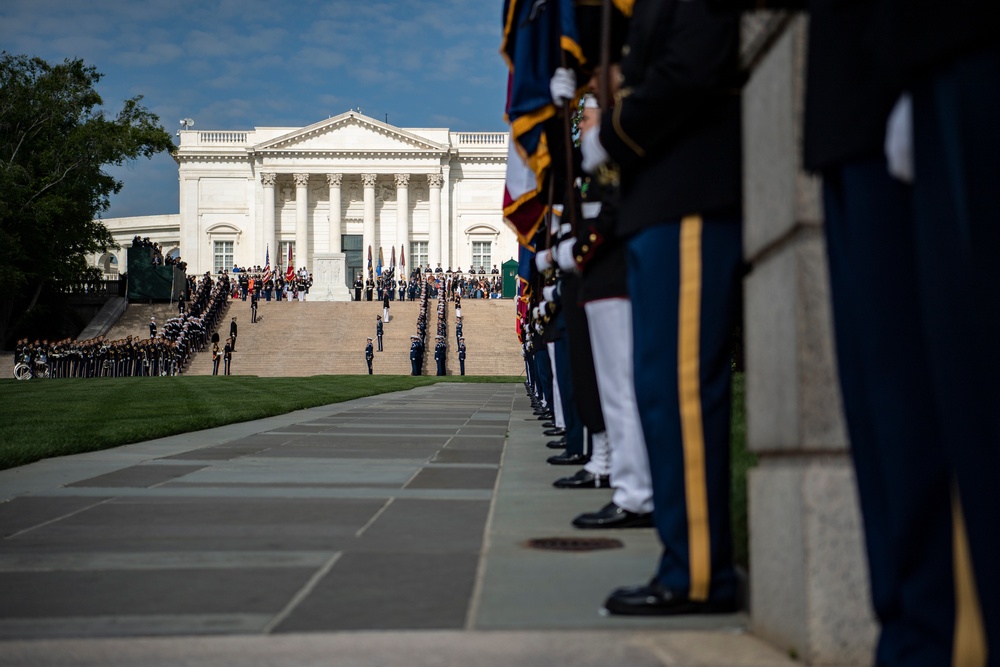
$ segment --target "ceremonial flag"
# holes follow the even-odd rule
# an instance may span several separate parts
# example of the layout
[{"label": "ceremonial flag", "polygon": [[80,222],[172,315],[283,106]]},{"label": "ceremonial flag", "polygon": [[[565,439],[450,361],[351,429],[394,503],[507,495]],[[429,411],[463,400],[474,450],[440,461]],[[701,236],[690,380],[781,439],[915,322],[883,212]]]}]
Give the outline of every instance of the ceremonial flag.
[{"label": "ceremonial flag", "polygon": [[265,265],[263,275],[263,282],[268,282],[272,277],[270,264],[269,259],[269,245],[266,250]]},{"label": "ceremonial flag", "polygon": [[532,246],[521,245],[519,249],[516,306],[516,322],[518,339],[523,343],[522,336],[522,325],[528,318],[532,296],[532,289],[531,276],[534,264],[535,251]]},{"label": "ceremonial flag", "polygon": [[541,222],[544,206],[541,190],[551,161],[543,123],[555,115],[556,108],[551,99],[550,81],[555,69],[563,64],[570,67],[585,61],[577,36],[572,0],[504,0],[504,22],[501,52],[509,68],[507,103],[505,117],[511,128],[507,175],[503,206],[506,221],[517,234],[521,244],[528,244]]},{"label": "ceremonial flag", "polygon": [[368,252],[367,265],[368,275],[368,279],[371,280],[373,279],[372,264],[372,248],[369,244]]},{"label": "ceremonial flag", "polygon": [[390,267],[394,270],[396,263],[396,259],[395,248],[393,245],[392,249],[390,263]]},{"label": "ceremonial flag", "polygon": [[383,256],[383,252],[381,247],[380,247],[376,269],[376,276],[382,276]]},{"label": "ceremonial flag", "polygon": [[405,251],[405,244],[401,245],[400,258],[400,263],[402,268],[401,272],[405,279],[406,276],[405,267],[406,266],[404,249]]},{"label": "ceremonial flag", "polygon": [[288,254],[285,277],[286,281],[294,280],[293,253],[292,246],[293,245],[289,244],[288,249]]}]

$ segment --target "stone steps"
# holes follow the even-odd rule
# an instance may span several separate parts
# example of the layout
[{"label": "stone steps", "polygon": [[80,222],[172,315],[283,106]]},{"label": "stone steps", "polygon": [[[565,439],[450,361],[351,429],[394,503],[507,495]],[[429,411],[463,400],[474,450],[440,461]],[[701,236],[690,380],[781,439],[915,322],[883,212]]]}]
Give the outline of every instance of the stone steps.
[{"label": "stone steps", "polygon": [[[261,302],[258,309],[258,323],[251,324],[249,302],[234,301],[220,331],[221,338],[227,337],[230,317],[237,316],[238,336],[232,369],[233,374],[269,377],[367,373],[364,355],[367,336],[375,338],[376,316],[383,313],[380,302]],[[519,375],[523,369],[519,346],[513,331],[513,302],[500,300],[477,300],[474,305],[463,301],[464,334],[468,351],[466,371],[469,375]],[[389,322],[384,325],[383,352],[376,351],[372,366],[375,374],[410,374],[410,336],[416,333],[418,302],[391,302]],[[455,341],[453,304],[449,304],[449,321],[447,374],[459,374],[459,366]],[[431,320],[424,372],[434,374],[433,348],[436,329],[436,301],[429,308]],[[194,356],[187,374],[202,375],[211,374],[211,355],[207,351]]]},{"label": "stone steps", "polygon": [[[376,315],[382,314],[381,302],[259,302],[257,325],[251,323],[249,301],[230,301],[228,314],[221,320],[220,336],[223,342],[228,335],[230,318],[236,315],[239,334],[232,368],[233,374],[269,377],[299,377],[327,374],[367,374],[364,353],[367,336],[375,337]],[[466,374],[471,375],[522,375],[524,367],[514,328],[514,303],[509,300],[463,300],[463,331],[467,347]],[[410,374],[409,352],[411,335],[416,333],[418,303],[392,301],[390,309],[390,321],[384,325],[383,352],[376,352],[372,367],[375,374]],[[177,314],[176,304],[132,304],[107,335],[108,340],[122,339],[130,335],[146,339],[150,315],[155,315],[159,325]],[[455,332],[454,303],[448,303],[448,350],[447,375],[459,374]],[[424,374],[435,375],[433,353],[436,331],[436,299],[428,307],[430,320]],[[210,346],[193,356],[185,375],[210,375],[212,368]],[[0,369],[10,378],[13,366],[12,355],[0,359]]]}]

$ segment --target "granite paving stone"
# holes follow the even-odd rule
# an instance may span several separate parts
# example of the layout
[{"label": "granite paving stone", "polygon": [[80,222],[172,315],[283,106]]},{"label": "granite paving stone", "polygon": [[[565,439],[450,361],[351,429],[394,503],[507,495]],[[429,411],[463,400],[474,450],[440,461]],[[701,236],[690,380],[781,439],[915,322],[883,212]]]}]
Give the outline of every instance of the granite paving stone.
[{"label": "granite paving stone", "polygon": [[203,468],[205,466],[193,465],[178,465],[164,466],[140,465],[126,468],[66,485],[72,487],[95,487],[104,488],[125,487],[148,488],[185,475]]},{"label": "granite paving stone", "polygon": [[[532,537],[579,536],[569,523],[574,514],[599,508],[611,496],[608,490],[566,493],[550,485],[563,471],[545,465],[545,440],[520,385],[444,383],[178,436],[0,471],[0,562],[0,666],[249,665],[453,665],[571,666],[787,667],[788,659],[760,644],[733,640],[745,635],[746,615],[676,620],[604,617],[597,610],[611,587],[647,580],[661,552],[653,530],[594,532],[622,539],[622,549],[588,554],[546,552],[526,547]],[[701,659],[700,646],[719,646],[731,647],[722,658]],[[693,630],[702,633],[670,642],[664,633]]]}]

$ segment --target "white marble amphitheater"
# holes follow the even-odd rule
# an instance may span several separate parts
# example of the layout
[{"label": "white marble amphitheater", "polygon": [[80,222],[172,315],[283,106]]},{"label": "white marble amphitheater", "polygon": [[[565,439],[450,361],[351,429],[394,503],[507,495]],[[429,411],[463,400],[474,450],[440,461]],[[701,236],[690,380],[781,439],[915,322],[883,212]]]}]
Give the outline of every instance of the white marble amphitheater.
[{"label": "white marble amphitheater", "polygon": [[136,234],[159,243],[166,254],[179,255],[188,263],[188,274],[264,264],[267,251],[272,265],[286,266],[290,249],[295,267],[305,265],[314,275],[317,288],[309,293],[312,300],[348,300],[347,286],[366,265],[369,247],[376,263],[381,249],[385,266],[395,250],[397,264],[404,253],[408,272],[416,265],[467,270],[483,266],[487,271],[518,255],[516,238],[503,222],[502,203],[508,140],[506,132],[453,132],[446,128],[399,128],[352,110],[305,127],[259,127],[252,130],[182,130],[176,154],[179,182],[179,213],[103,220],[122,248],[90,258],[109,277],[124,269],[126,248]]}]

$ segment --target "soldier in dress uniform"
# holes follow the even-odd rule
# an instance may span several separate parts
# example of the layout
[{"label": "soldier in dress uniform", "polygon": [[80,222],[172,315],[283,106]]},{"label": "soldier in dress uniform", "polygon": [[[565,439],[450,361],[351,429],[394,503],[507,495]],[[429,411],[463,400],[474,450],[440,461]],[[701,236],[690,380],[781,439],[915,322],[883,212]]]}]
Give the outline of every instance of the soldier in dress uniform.
[{"label": "soldier in dress uniform", "polygon": [[384,332],[382,316],[377,315],[376,331],[376,335],[378,344],[378,351],[381,352],[383,351],[383,332]]},{"label": "soldier in dress uniform", "polygon": [[446,366],[447,345],[444,339],[444,336],[440,334],[436,336],[436,341],[434,358],[436,363],[437,369],[436,376],[442,376],[446,375],[445,365]]},{"label": "soldier in dress uniform", "polygon": [[157,326],[155,316],[150,318],[149,329],[150,334],[149,338],[151,339],[156,337],[157,330]]},{"label": "soldier in dress uniform", "polygon": [[421,375],[422,360],[422,356],[420,338],[418,335],[411,335],[411,346],[409,355],[411,366],[411,375],[416,376]]},{"label": "soldier in dress uniform", "polygon": [[234,315],[231,320],[229,335],[229,341],[231,349],[235,352],[235,347],[237,338],[238,328],[237,323],[237,319]]},{"label": "soldier in dress uniform", "polygon": [[460,373],[463,377],[465,374],[466,347],[464,338],[459,337],[458,342],[458,357],[460,365]]},{"label": "soldier in dress uniform", "polygon": [[373,375],[373,368],[372,363],[374,355],[373,350],[373,338],[368,336],[367,340],[367,344],[365,350],[365,358],[369,375]]},{"label": "soldier in dress uniform", "polygon": [[221,358],[220,350],[217,337],[212,344],[212,375],[217,377]]},{"label": "soldier in dress uniform", "polygon": [[251,310],[251,322],[256,324],[257,320],[257,315],[259,299],[257,293],[252,293],[250,298]]},{"label": "soldier in dress uniform", "polygon": [[232,355],[235,350],[234,347],[234,341],[231,337],[226,340],[223,353],[224,369],[224,375],[229,376],[231,373],[231,369]]},{"label": "soldier in dress uniform", "polygon": [[994,665],[1000,648],[1000,545],[996,525],[1000,393],[996,381],[1000,368],[994,349],[1000,320],[995,304],[1000,296],[995,256],[1000,216],[997,157],[1000,152],[1000,40],[993,3],[962,0],[945,5],[927,0],[840,3],[830,0],[782,0],[781,7],[809,8],[809,48],[803,137],[804,167],[823,176],[823,199],[838,372],[863,518],[873,607],[882,627],[873,663],[879,665]]},{"label": "soldier in dress uniform", "polygon": [[353,286],[354,290],[354,301],[361,301],[361,293],[364,286],[364,283],[362,279],[361,274],[358,274],[355,279]]},{"label": "soldier in dress uniform", "polygon": [[636,0],[620,67],[615,109],[601,118],[600,126],[582,135],[583,168],[592,175],[611,160],[620,168],[619,232],[627,238],[630,299],[632,303],[636,391],[651,469],[655,509],[653,517],[664,551],[653,579],[647,584],[615,589],[604,604],[614,614],[660,615],[733,612],[738,608],[738,581],[732,560],[729,508],[730,468],[730,340],[740,309],[742,272],[741,199],[741,121],[738,17],[711,15],[706,0]]}]

